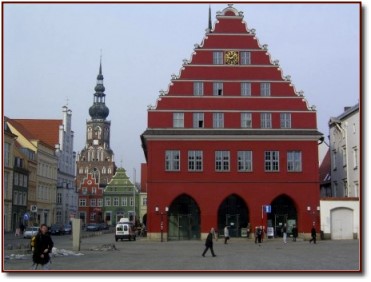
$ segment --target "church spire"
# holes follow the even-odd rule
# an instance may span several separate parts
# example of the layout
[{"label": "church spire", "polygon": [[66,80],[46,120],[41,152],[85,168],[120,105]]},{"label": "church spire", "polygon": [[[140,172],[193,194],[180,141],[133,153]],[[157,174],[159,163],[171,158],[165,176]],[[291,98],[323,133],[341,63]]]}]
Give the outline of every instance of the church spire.
[{"label": "church spire", "polygon": [[107,106],[105,104],[105,96],[106,96],[104,92],[105,90],[103,83],[104,78],[102,72],[102,57],[101,55],[99,69],[99,73],[97,77],[97,83],[95,87],[94,101],[93,105],[89,108],[89,113],[93,120],[94,119],[106,119],[109,114],[109,110]]}]

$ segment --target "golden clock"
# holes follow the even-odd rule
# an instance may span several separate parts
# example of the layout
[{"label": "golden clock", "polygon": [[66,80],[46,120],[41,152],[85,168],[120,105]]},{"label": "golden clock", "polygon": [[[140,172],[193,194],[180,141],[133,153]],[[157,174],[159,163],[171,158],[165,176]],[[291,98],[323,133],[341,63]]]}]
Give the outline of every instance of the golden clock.
[{"label": "golden clock", "polygon": [[239,55],[237,51],[226,51],[225,54],[225,63],[229,65],[237,65],[239,61]]}]

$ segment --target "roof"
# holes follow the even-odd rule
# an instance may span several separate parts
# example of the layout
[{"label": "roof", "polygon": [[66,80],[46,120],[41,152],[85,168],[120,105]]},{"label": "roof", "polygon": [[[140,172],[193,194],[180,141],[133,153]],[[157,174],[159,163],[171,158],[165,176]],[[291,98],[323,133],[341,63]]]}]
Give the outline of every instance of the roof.
[{"label": "roof", "polygon": [[343,112],[343,113],[336,117],[331,117],[329,123],[330,125],[334,123],[338,123],[345,119],[349,116],[355,113],[359,112],[359,103],[357,103],[357,104],[351,107],[350,107]]},{"label": "roof", "polygon": [[327,152],[319,168],[319,180],[321,184],[331,182],[331,163],[330,150],[327,150]]},{"label": "roof", "polygon": [[42,141],[53,148],[55,148],[55,144],[59,144],[59,126],[63,124],[63,120],[57,120],[35,119],[12,119],[13,126],[17,128],[26,138],[31,139],[36,139]]}]

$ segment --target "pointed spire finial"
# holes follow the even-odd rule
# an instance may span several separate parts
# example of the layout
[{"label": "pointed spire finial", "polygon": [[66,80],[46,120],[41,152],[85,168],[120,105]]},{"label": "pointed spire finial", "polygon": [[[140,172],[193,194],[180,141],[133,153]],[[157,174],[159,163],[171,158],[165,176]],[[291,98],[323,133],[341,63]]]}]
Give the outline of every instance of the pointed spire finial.
[{"label": "pointed spire finial", "polygon": [[212,27],[211,12],[211,5],[209,5],[209,13],[208,24],[208,28],[211,33]]},{"label": "pointed spire finial", "polygon": [[102,74],[102,49],[100,49],[100,63],[99,74]]}]

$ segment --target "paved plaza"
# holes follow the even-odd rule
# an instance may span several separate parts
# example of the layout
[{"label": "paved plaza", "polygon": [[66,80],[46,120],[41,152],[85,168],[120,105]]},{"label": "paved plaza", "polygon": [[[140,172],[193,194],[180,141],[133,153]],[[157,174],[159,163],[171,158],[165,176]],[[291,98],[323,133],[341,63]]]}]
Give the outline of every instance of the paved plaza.
[{"label": "paved plaza", "polygon": [[[121,241],[115,242],[113,233],[91,237],[83,238],[79,257],[72,254],[56,256],[52,258],[51,269],[56,271],[63,270],[85,270],[90,271],[105,270],[125,271],[129,270],[140,271],[162,270],[201,271],[219,270],[240,271],[276,271],[280,270],[335,271],[358,271],[360,267],[359,250],[359,240],[319,241],[315,244],[300,240],[293,242],[289,240],[285,245],[280,238],[265,240],[260,246],[251,239],[241,238],[232,238],[226,246],[223,239],[214,242],[214,250],[217,256],[213,258],[209,251],[204,258],[201,255],[204,249],[204,241],[184,241],[158,242],[150,241],[145,238],[139,238],[135,241]],[[10,244],[16,245],[28,243],[30,239],[17,239],[5,237],[5,245],[3,267],[3,271],[30,271],[32,263],[30,254],[15,258],[14,254],[19,254],[23,251],[9,249]],[[55,236],[53,240],[57,249],[73,250],[71,236]],[[117,250],[103,248],[114,245]]]}]

